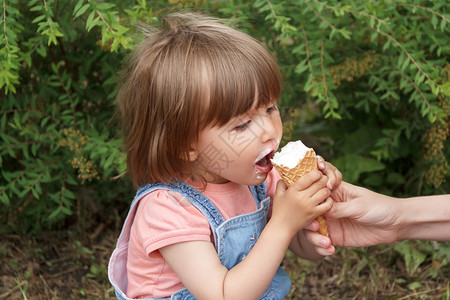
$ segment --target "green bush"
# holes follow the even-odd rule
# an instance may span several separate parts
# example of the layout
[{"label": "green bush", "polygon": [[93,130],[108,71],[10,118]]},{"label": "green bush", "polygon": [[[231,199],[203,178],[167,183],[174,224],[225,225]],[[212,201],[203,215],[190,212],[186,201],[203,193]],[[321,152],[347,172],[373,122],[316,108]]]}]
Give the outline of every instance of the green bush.
[{"label": "green bush", "polygon": [[345,180],[374,188],[378,191],[390,194],[407,195],[448,192],[450,148],[448,138],[450,134],[450,65],[448,61],[450,52],[449,35],[449,18],[447,1],[277,1],[257,0],[254,5],[256,28],[263,33],[264,40],[276,53],[286,77],[283,102],[288,108],[292,121],[288,123],[292,138],[315,136],[310,142],[343,172]]},{"label": "green bush", "polygon": [[17,232],[37,232],[66,226],[79,221],[90,203],[106,207],[130,200],[131,188],[127,181],[118,182],[112,178],[126,172],[120,136],[113,118],[117,74],[123,60],[135,42],[135,25],[139,22],[152,23],[171,10],[183,8],[199,9],[220,17],[263,41],[277,56],[285,78],[281,106],[285,114],[285,140],[301,138],[341,170],[346,180],[374,188],[378,191],[400,196],[449,192],[450,83],[449,44],[450,19],[447,1],[296,1],[292,0],[220,1],[171,0],[167,1],[75,1],[39,0],[28,1],[10,0],[2,2],[0,46],[1,129],[0,162],[1,166],[0,191],[0,217],[7,225],[2,231]]}]

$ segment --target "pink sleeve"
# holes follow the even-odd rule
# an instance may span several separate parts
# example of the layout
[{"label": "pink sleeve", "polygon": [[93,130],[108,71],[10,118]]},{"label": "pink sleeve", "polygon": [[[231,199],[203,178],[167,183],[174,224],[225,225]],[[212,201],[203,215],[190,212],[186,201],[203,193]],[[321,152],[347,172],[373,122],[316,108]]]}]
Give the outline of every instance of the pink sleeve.
[{"label": "pink sleeve", "polygon": [[274,195],[276,190],[277,183],[281,178],[281,177],[274,167],[269,173],[266,179],[266,184],[267,196],[270,196],[272,199]]},{"label": "pink sleeve", "polygon": [[269,173],[266,179],[266,189],[267,197],[271,197],[271,201],[268,216],[270,219],[272,212],[273,202],[276,189],[277,183],[281,178],[281,177],[274,167]]},{"label": "pink sleeve", "polygon": [[140,202],[134,222],[135,229],[139,236],[138,240],[142,243],[142,246],[148,256],[153,251],[172,244],[189,241],[211,241],[211,232],[209,224],[205,216],[186,199],[180,194],[164,190],[157,190],[146,195]]}]

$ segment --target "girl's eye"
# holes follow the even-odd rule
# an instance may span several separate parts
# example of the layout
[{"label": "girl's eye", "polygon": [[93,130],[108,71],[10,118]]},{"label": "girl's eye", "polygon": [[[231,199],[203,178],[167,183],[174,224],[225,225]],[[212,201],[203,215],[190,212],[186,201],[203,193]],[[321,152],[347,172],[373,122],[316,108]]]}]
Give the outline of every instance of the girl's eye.
[{"label": "girl's eye", "polygon": [[277,105],[275,104],[271,106],[266,109],[266,113],[271,114],[273,112],[278,110]]},{"label": "girl's eye", "polygon": [[242,131],[246,129],[249,125],[251,121],[251,120],[248,121],[243,123],[239,125],[234,128],[235,131]]}]

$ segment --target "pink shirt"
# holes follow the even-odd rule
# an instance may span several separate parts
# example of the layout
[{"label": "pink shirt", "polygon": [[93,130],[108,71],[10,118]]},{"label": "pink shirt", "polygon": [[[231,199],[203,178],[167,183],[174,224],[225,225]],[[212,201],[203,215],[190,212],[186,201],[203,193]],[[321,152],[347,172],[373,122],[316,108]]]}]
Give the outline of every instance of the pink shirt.
[{"label": "pink shirt", "polygon": [[[167,297],[184,287],[173,270],[166,262],[157,249],[176,243],[190,241],[213,241],[213,236],[208,222],[205,216],[180,194],[166,190],[157,190],[148,194],[141,199],[138,205],[135,218],[131,228],[127,264],[128,278],[127,297],[132,298],[152,298]],[[257,209],[256,204],[249,187],[229,182],[225,184],[208,184],[206,188],[202,193],[214,204],[226,219],[240,215],[253,212]],[[266,178],[267,196],[271,197],[275,194],[276,184],[281,177],[273,169]]]}]

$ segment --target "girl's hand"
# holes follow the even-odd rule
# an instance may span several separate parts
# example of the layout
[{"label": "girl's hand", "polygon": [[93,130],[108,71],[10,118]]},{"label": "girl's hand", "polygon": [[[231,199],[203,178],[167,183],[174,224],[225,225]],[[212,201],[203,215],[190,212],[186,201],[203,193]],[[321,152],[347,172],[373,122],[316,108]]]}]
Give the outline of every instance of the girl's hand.
[{"label": "girl's hand", "polygon": [[292,236],[311,222],[320,215],[324,215],[332,206],[332,201],[329,197],[331,192],[327,185],[328,177],[323,175],[320,171],[312,171],[299,179],[288,188],[282,180],[278,181],[276,192],[274,196],[274,201],[271,221],[279,226],[281,230],[285,230]]},{"label": "girl's hand", "polygon": [[317,155],[316,158],[317,156],[318,169],[322,171],[324,175],[326,175],[329,179],[327,183],[328,189],[332,190],[337,187],[338,187],[342,180],[342,175],[340,171],[333,165],[330,163],[325,161],[321,156]]}]

